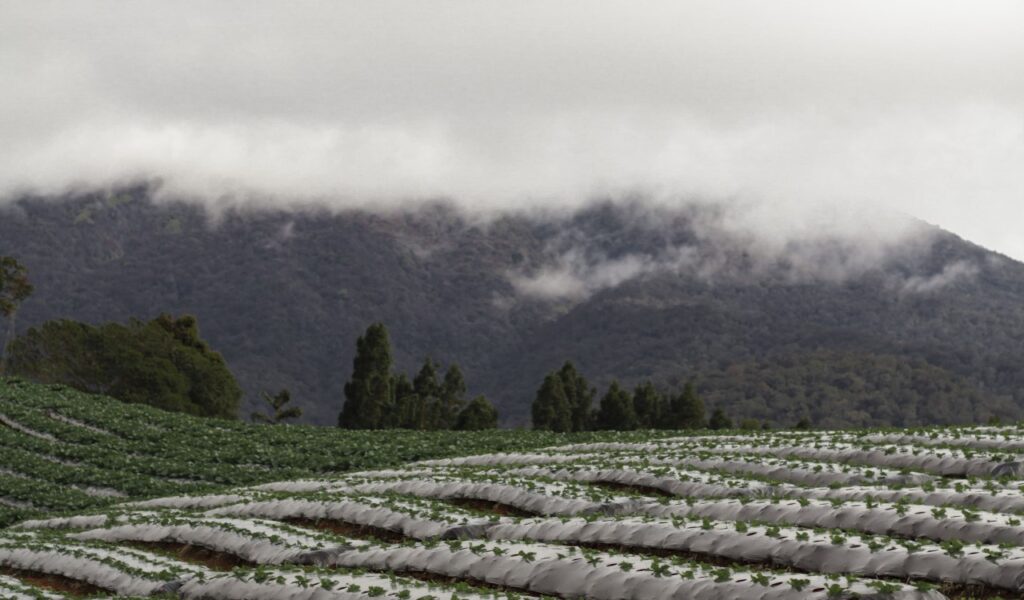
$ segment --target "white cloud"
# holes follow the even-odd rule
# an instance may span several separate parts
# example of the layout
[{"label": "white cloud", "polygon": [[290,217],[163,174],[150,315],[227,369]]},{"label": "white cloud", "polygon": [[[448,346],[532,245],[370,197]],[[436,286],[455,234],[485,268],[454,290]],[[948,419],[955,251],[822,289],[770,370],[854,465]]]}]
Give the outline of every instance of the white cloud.
[{"label": "white cloud", "polygon": [[[568,210],[599,196],[643,193],[662,205],[701,200],[729,204],[729,231],[749,233],[767,251],[832,235],[848,245],[892,245],[909,235],[903,221],[883,215],[894,210],[927,219],[987,246],[1024,259],[1024,168],[1024,4],[1012,1],[821,2],[814,0],[755,3],[720,0],[625,2],[474,1],[337,3],[210,2],[102,4],[37,1],[0,6],[0,196],[26,191],[59,192],[75,186],[107,186],[138,179],[160,179],[164,193],[222,206],[234,204],[386,209],[442,198],[484,216],[499,210]],[[626,262],[608,270],[564,265],[551,279],[601,281],[648,267]],[[847,222],[834,216],[838,206],[875,216]]]},{"label": "white cloud", "polygon": [[913,276],[908,278],[899,285],[900,293],[907,294],[927,294],[936,292],[955,283],[972,279],[980,272],[980,268],[972,262],[960,260],[945,265],[942,271],[930,276]]},{"label": "white cloud", "polygon": [[580,249],[575,248],[559,256],[554,264],[545,266],[531,273],[510,273],[508,278],[519,295],[544,300],[581,300],[601,290],[615,287],[625,282],[645,274],[665,269],[667,265],[663,262],[642,255],[632,254],[612,259],[606,258],[586,257]]}]

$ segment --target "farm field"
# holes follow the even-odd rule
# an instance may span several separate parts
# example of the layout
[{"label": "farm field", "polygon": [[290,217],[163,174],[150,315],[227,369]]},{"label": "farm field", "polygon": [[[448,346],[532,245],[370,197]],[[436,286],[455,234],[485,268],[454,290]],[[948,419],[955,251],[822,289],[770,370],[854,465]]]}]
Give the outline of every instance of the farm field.
[{"label": "farm field", "polygon": [[64,386],[43,386],[0,377],[0,526],[28,517],[84,510],[130,500],[182,493],[208,493],[228,487],[398,465],[417,460],[496,451],[524,450],[568,442],[641,439],[640,434],[592,433],[570,434],[524,431],[461,432],[442,431],[427,432],[391,431],[386,434],[307,426],[264,426],[235,421],[205,419],[121,402],[107,397],[85,394]]},{"label": "farm field", "polygon": [[[161,497],[141,500],[120,497],[53,515],[21,520],[0,531],[0,598],[120,596],[221,600],[267,598],[307,599],[414,598],[714,599],[865,598],[915,600],[950,598],[1024,598],[1024,430],[1012,426],[885,431],[783,432],[655,437],[648,434],[548,444],[520,433],[492,433],[492,441],[469,438],[462,456],[428,437],[421,447],[376,448],[388,458],[362,457],[346,473],[326,462],[302,470],[300,456],[270,463],[246,481],[213,480],[209,486],[181,487]],[[74,400],[69,390],[29,393],[35,386],[11,385],[35,399],[4,403],[7,438],[17,433],[54,445],[88,445],[73,437],[108,436],[129,447],[140,426],[50,402]],[[195,447],[215,448],[214,432],[203,429]],[[223,434],[243,437],[246,425],[225,423]],[[65,416],[44,431],[39,413]],[[485,447],[516,434],[500,452]],[[224,470],[250,471],[241,458]],[[198,460],[196,472],[220,472]],[[153,447],[146,455],[172,461]],[[271,437],[288,428],[262,428]]]}]

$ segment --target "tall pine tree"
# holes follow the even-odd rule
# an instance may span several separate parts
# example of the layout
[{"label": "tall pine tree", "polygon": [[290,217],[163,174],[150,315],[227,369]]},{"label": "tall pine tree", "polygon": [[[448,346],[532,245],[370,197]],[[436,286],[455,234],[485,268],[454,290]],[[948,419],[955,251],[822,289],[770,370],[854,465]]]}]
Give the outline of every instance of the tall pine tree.
[{"label": "tall pine tree", "polygon": [[383,427],[383,416],[390,410],[391,392],[391,373],[392,361],[389,338],[386,328],[382,323],[373,323],[357,341],[357,350],[353,365],[352,378],[345,384],[344,391],[346,399],[339,417],[339,426],[350,429],[370,429]]},{"label": "tall pine tree", "polygon": [[670,404],[669,417],[666,421],[666,428],[679,429],[699,429],[706,426],[706,413],[703,401],[697,394],[694,383],[691,379],[685,385],[681,393],[673,397]]},{"label": "tall pine tree", "polygon": [[572,425],[572,411],[561,380],[557,373],[552,372],[547,375],[537,393],[532,406],[532,420],[534,429],[561,432],[571,431]]},{"label": "tall pine tree", "polygon": [[400,374],[392,377],[393,409],[390,416],[386,421],[391,426],[406,429],[422,430],[426,428],[426,412],[422,400],[416,392],[414,387],[405,374]]},{"label": "tall pine tree", "polygon": [[663,427],[664,400],[661,394],[650,381],[638,385],[635,389],[633,395],[633,403],[639,427],[645,429],[654,429]]},{"label": "tall pine tree", "polygon": [[567,361],[558,372],[570,408],[571,416],[571,431],[585,431],[592,428],[592,416],[591,407],[596,391],[576,369],[571,361]]},{"label": "tall pine tree", "polygon": [[427,356],[423,365],[413,380],[413,386],[423,412],[423,429],[435,429],[441,411],[441,386],[438,380],[437,366],[431,358]]},{"label": "tall pine tree", "polygon": [[635,430],[638,425],[637,418],[633,404],[633,399],[629,392],[621,388],[618,382],[613,380],[606,394],[602,397],[596,419],[596,428],[602,430]]},{"label": "tall pine tree", "polygon": [[451,429],[455,428],[458,417],[465,404],[465,396],[467,389],[463,375],[457,364],[452,364],[446,372],[441,388],[441,400],[436,429]]}]

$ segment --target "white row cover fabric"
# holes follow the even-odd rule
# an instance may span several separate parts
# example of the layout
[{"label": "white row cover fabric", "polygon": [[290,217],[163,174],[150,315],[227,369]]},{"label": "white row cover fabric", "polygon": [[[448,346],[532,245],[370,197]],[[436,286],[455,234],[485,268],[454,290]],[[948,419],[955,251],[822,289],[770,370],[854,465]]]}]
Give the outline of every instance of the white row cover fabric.
[{"label": "white row cover fabric", "polygon": [[743,501],[735,499],[647,505],[641,512],[656,517],[684,516],[691,517],[705,517],[713,520],[746,521],[856,531],[880,535],[897,535],[910,538],[925,538],[933,540],[955,540],[978,543],[1024,545],[1024,527],[1007,523],[1012,517],[990,513],[979,513],[968,520],[963,512],[955,509],[946,509],[944,514],[931,507],[909,506],[900,511],[895,504],[879,504],[870,508],[866,503],[854,502],[834,507],[829,502],[784,500],[780,501]]},{"label": "white row cover fabric", "polygon": [[[454,590],[450,587],[427,584],[413,580],[372,574],[352,575],[328,573],[300,574],[284,571],[273,571],[264,574],[258,578],[238,576],[234,574],[217,576],[203,581],[195,580],[187,582],[178,591],[179,596],[186,600],[363,600],[382,597],[393,598],[397,597],[420,598],[429,596],[439,600],[515,600],[503,593],[476,593]],[[530,600],[536,597],[529,595],[517,595],[520,600]],[[400,596],[401,592],[407,592],[408,596]]]},{"label": "white row cover fabric", "polygon": [[115,525],[109,528],[95,529],[68,535],[71,539],[90,541],[121,542],[126,541],[149,542],[167,542],[199,546],[219,552],[228,553],[255,564],[281,564],[304,552],[336,545],[311,532],[307,535],[284,528],[277,522],[221,518],[191,518],[183,517],[155,519],[151,521]]},{"label": "white row cover fabric", "polygon": [[603,544],[636,549],[654,549],[687,552],[749,563],[770,564],[816,573],[846,573],[869,577],[916,578],[973,585],[979,584],[1016,592],[1024,590],[1024,553],[1017,552],[1010,560],[996,560],[991,557],[1004,551],[994,546],[986,548],[994,554],[985,554],[980,548],[970,547],[958,556],[951,555],[937,545],[926,545],[911,551],[898,544],[889,543],[873,548],[859,538],[837,542],[828,534],[815,534],[803,540],[797,538],[797,530],[790,528],[770,532],[767,528],[752,526],[739,531],[731,524],[709,524],[693,523],[677,525],[666,521],[650,522],[634,519],[588,521],[583,519],[540,519],[494,525],[487,530],[488,540],[528,540],[575,544]]},{"label": "white row cover fabric", "polygon": [[257,501],[235,504],[211,510],[205,513],[212,516],[257,517],[273,519],[297,518],[319,520],[324,519],[377,528],[395,532],[407,537],[417,539],[442,538],[473,538],[482,536],[484,529],[492,520],[463,513],[462,518],[445,521],[420,516],[424,510],[404,512],[385,506],[377,506],[356,500],[320,501],[297,498]]},{"label": "white row cover fabric", "polygon": [[[209,573],[205,569],[171,561],[150,553],[79,546],[62,543],[58,545],[43,543],[34,544],[26,540],[19,540],[24,544],[20,547],[11,544],[11,540],[4,540],[0,545],[0,565],[16,569],[61,576],[80,581],[123,595],[134,596],[144,596],[175,591],[185,579]],[[167,578],[167,572],[172,569],[179,572],[179,576]]]},{"label": "white row cover fabric", "polygon": [[[755,582],[747,572],[728,572],[724,578],[699,568],[688,568],[685,575],[677,568],[665,568],[664,564],[638,556],[601,553],[574,553],[571,548],[530,543],[526,544],[493,543],[482,547],[466,542],[459,545],[440,544],[432,547],[387,546],[368,549],[311,553],[301,560],[320,566],[340,566],[398,573],[425,573],[500,586],[504,588],[569,599],[618,600],[625,598],[658,598],[686,600],[746,600],[823,599],[828,597],[826,578],[815,575],[800,577],[786,574],[774,576],[769,584]],[[939,600],[944,597],[936,592],[923,592],[901,585],[895,593],[880,594],[863,583],[853,582],[839,597]],[[810,583],[806,588],[796,589],[791,582],[795,579],[805,579]],[[656,573],[655,565],[664,567]]]}]

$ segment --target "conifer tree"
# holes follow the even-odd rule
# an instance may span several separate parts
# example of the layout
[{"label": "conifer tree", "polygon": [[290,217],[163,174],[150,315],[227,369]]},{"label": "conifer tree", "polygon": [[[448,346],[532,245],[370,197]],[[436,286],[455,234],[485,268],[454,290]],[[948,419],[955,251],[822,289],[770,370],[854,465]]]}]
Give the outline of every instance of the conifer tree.
[{"label": "conifer tree", "polygon": [[664,401],[662,396],[650,381],[638,385],[635,389],[633,395],[633,403],[639,428],[653,429],[662,427],[663,407]]},{"label": "conifer tree", "polygon": [[436,429],[451,429],[455,428],[458,417],[465,404],[465,396],[467,389],[461,370],[457,364],[452,364],[446,372],[441,389],[441,400]]},{"label": "conifer tree", "polygon": [[682,429],[698,429],[706,426],[705,417],[706,413],[703,401],[697,394],[695,384],[691,379],[685,385],[681,393],[672,398],[669,410],[669,417],[666,421],[665,428]]},{"label": "conifer tree", "polygon": [[438,380],[437,364],[428,356],[423,365],[417,373],[413,380],[413,388],[417,398],[417,407],[421,414],[420,420],[422,429],[435,429],[439,418],[441,399],[441,386]]},{"label": "conifer tree", "polygon": [[710,419],[709,424],[710,429],[716,430],[732,428],[732,422],[730,418],[725,415],[724,411],[720,408],[716,408],[713,412]]},{"label": "conifer tree", "polygon": [[571,412],[571,431],[585,431],[592,428],[592,404],[596,391],[576,369],[571,361],[567,361],[558,372]]},{"label": "conifer tree", "polygon": [[440,386],[437,377],[437,370],[436,365],[430,357],[427,357],[422,367],[413,380],[414,389],[416,393],[425,398],[430,397],[440,397]]},{"label": "conifer tree", "polygon": [[632,397],[628,391],[621,388],[618,382],[613,380],[606,394],[602,397],[596,420],[596,428],[602,430],[633,430],[637,428],[638,424]]},{"label": "conifer tree", "polygon": [[561,432],[571,431],[572,425],[572,412],[561,379],[557,373],[552,372],[547,375],[538,391],[532,406],[533,429]]},{"label": "conifer tree", "polygon": [[391,415],[384,421],[391,427],[419,430],[426,428],[425,417],[425,412],[422,402],[413,385],[405,374],[398,374],[392,378],[392,389],[393,397]]},{"label": "conifer tree", "polygon": [[476,397],[459,412],[454,429],[465,431],[474,430],[496,429],[498,422],[498,415],[497,411],[491,403],[482,395]]},{"label": "conifer tree", "polygon": [[357,341],[357,350],[353,365],[352,378],[345,384],[344,391],[346,399],[339,417],[339,426],[351,429],[369,429],[381,427],[383,418],[391,399],[391,373],[392,361],[389,338],[386,328],[382,323],[373,323]]}]

